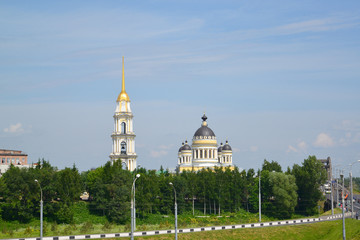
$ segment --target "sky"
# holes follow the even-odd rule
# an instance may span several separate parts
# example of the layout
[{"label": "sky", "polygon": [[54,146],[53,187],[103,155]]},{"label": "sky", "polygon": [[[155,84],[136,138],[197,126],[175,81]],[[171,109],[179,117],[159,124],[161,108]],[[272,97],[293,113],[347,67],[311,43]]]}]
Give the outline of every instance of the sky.
[{"label": "sky", "polygon": [[[131,100],[136,138],[137,163],[148,169],[175,168],[177,164],[177,152],[183,141],[191,141],[195,132],[201,125],[201,117],[206,111],[209,127],[215,132],[219,144],[228,140],[233,150],[233,163],[241,169],[260,168],[264,160],[277,161],[285,170],[313,155],[320,159],[331,157],[334,168],[349,172],[349,165],[360,158],[360,1],[313,1],[174,1],[170,0],[138,1],[27,1],[9,0],[0,2],[0,149],[21,150],[28,154],[30,163],[42,158],[61,169],[75,165],[82,171],[101,166],[107,162],[112,149],[113,116],[117,97],[121,90],[122,56],[125,57],[126,90]],[[352,165],[353,175],[360,176],[360,163]]]}]

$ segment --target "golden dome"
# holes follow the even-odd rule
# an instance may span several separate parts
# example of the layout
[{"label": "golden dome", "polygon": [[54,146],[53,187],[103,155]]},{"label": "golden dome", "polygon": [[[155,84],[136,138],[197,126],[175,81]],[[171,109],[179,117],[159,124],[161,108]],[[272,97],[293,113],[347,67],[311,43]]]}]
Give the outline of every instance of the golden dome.
[{"label": "golden dome", "polygon": [[130,99],[128,95],[125,91],[120,91],[122,92],[118,95],[117,102],[124,101],[130,102]]},{"label": "golden dome", "polygon": [[130,102],[130,99],[128,95],[125,90],[125,84],[124,67],[124,56],[122,59],[122,71],[123,69],[122,74],[122,90],[118,96],[117,101],[118,102],[123,101]]}]

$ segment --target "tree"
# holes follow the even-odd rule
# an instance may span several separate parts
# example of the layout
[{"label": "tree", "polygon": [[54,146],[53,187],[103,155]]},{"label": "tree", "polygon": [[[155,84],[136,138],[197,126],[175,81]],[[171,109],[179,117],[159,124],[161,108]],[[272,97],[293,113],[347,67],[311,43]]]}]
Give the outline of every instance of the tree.
[{"label": "tree", "polygon": [[282,172],[282,169],[278,162],[272,160],[271,162],[270,162],[265,159],[263,164],[262,166],[262,170],[266,170],[270,172],[274,171],[277,172]]},{"label": "tree", "polygon": [[[47,161],[44,159],[39,159],[35,168],[30,168],[29,171],[34,177],[34,181],[36,178],[42,189],[43,193],[43,209],[44,217],[50,221],[54,221],[61,222],[57,218],[56,214],[59,210],[60,207],[57,201],[53,201],[58,198],[56,186],[57,184],[56,178],[57,168],[52,166],[49,161]],[[40,200],[40,190],[39,186],[36,186],[36,197],[38,203]],[[39,203],[36,206],[36,217],[38,218],[40,210]]]},{"label": "tree", "polygon": [[69,205],[70,204],[71,205],[74,201],[78,200],[80,195],[82,191],[81,186],[82,186],[81,181],[81,177],[77,169],[74,164],[73,168],[66,168],[56,173],[56,187],[58,195],[61,201]]},{"label": "tree", "polygon": [[173,208],[173,195],[174,195],[172,186],[168,183],[170,182],[174,182],[172,176],[167,172],[169,171],[164,171],[161,166],[160,173],[159,177],[158,175],[159,196],[159,209],[160,213],[165,214],[169,214],[172,212]]},{"label": "tree", "polygon": [[254,169],[250,168],[247,173],[246,178],[246,196],[245,209],[248,211],[253,212],[257,212],[259,208],[258,199],[258,177],[255,177],[255,173]]},{"label": "tree", "polygon": [[[228,180],[228,184],[230,185],[230,195],[231,193],[230,199],[232,202],[230,210],[237,211],[238,211],[241,205],[244,198],[244,194],[246,187],[246,183],[245,178],[243,174],[245,172],[244,170],[241,174],[239,171],[238,167],[235,167],[233,171],[231,171],[231,180]],[[246,177],[246,172],[245,175]]]},{"label": "tree", "polygon": [[270,198],[271,206],[268,210],[271,215],[280,218],[290,218],[294,211],[295,207],[297,203],[297,189],[295,177],[292,175],[288,175],[284,173],[276,172],[269,172],[269,183],[272,193]]},{"label": "tree", "polygon": [[130,213],[130,207],[129,203],[130,199],[130,194],[132,182],[132,176],[129,171],[122,169],[121,161],[107,162],[104,167],[96,169],[94,173],[88,173],[87,185],[89,189],[90,193],[93,197],[91,204],[92,209],[102,212],[107,217],[109,221],[123,224],[129,219]]},{"label": "tree", "polygon": [[136,173],[142,174],[141,176],[136,182],[136,213],[141,216],[144,216],[148,214],[151,214],[158,211],[159,201],[159,197],[160,193],[158,177],[155,170],[148,170],[147,172],[145,168],[139,168],[141,169],[136,169]]},{"label": "tree", "polygon": [[38,187],[31,173],[30,173],[28,169],[15,167],[16,166],[11,165],[7,172],[6,171],[2,177],[3,179],[3,192],[4,202],[2,208],[2,215],[4,219],[9,220],[18,220],[25,223],[30,221],[34,215],[35,210],[35,206],[38,205],[37,197]]},{"label": "tree", "polygon": [[79,200],[79,197],[82,191],[81,187],[82,185],[81,181],[81,177],[77,169],[74,164],[73,168],[66,168],[55,173],[55,183],[57,195],[57,202],[52,202],[53,208],[54,213],[55,211],[55,220],[59,223],[72,223],[74,214],[71,207],[75,202]]},{"label": "tree", "polygon": [[317,209],[318,201],[322,198],[322,194],[320,190],[320,186],[325,183],[326,179],[326,171],[323,167],[322,163],[317,160],[315,156],[309,156],[308,159],[305,159],[301,166],[296,164],[293,166],[292,173],[296,179],[296,184],[298,188],[298,203],[296,209],[298,213],[306,215],[311,215],[316,213]]},{"label": "tree", "polygon": [[199,187],[197,183],[196,185],[197,175],[193,170],[191,171],[185,171],[180,174],[181,177],[185,179],[186,183],[186,193],[185,197],[189,199],[192,199],[192,213],[194,216],[195,212],[195,198],[198,193],[198,189]]}]

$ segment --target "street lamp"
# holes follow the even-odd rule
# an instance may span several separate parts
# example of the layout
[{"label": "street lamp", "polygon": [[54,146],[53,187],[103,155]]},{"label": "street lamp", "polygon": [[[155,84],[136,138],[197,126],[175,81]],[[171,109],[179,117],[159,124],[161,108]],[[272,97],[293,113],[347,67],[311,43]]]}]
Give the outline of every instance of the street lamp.
[{"label": "street lamp", "polygon": [[38,180],[36,179],[35,178],[35,182],[37,182],[40,188],[41,193],[40,206],[40,240],[44,239],[43,238],[43,195],[41,186]]},{"label": "street lamp", "polygon": [[140,174],[136,174],[135,178],[134,178],[131,190],[131,240],[135,239],[134,238],[135,219],[135,217],[136,217],[134,213],[135,213],[135,184],[136,180],[140,177]]},{"label": "street lamp", "polygon": [[177,237],[177,206],[176,195],[176,191],[174,186],[172,182],[169,182],[169,184],[173,187],[175,196],[175,240],[179,239]]},{"label": "street lamp", "polygon": [[261,172],[259,169],[259,222],[261,222]]},{"label": "street lamp", "polygon": [[[259,197],[259,222],[261,222],[261,170],[257,171],[260,173],[258,174],[259,180],[259,195],[258,193]],[[255,178],[258,176],[255,174],[254,177]]]},{"label": "street lamp", "polygon": [[343,240],[346,240],[345,225],[345,219],[344,210],[345,206],[344,197],[344,176],[342,173],[340,176],[342,180],[342,212],[343,228]]},{"label": "street lamp", "polygon": [[354,162],[348,165],[350,165],[350,181],[351,197],[351,216],[353,219],[353,192],[352,177],[352,165],[358,162],[360,162],[360,160],[358,160]]},{"label": "street lamp", "polygon": [[[333,191],[333,177],[332,168],[331,170],[330,179],[331,195],[331,213],[333,217],[334,213],[334,207],[333,209],[334,205],[333,207],[334,204]],[[325,190],[326,192],[326,189]]]}]

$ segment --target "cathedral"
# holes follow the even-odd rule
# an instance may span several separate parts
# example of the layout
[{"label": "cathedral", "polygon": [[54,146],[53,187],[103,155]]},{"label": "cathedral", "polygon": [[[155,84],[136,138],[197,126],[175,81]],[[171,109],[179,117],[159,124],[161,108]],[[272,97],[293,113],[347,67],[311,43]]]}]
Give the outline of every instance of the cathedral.
[{"label": "cathedral", "polygon": [[227,140],[223,146],[222,142],[218,148],[218,146],[216,137],[212,129],[208,127],[207,118],[205,114],[202,117],[203,122],[202,122],[201,126],[195,133],[192,140],[192,145],[190,146],[187,141],[183,143],[178,152],[178,167],[180,172],[186,170],[190,171],[192,170],[197,171],[204,168],[225,167],[229,167],[232,169],[234,168],[232,162],[232,149]]},{"label": "cathedral", "polygon": [[128,95],[125,90],[125,85],[124,62],[124,56],[122,62],[122,89],[117,99],[116,104],[116,108],[114,116],[114,130],[111,136],[112,138],[112,152],[110,155],[110,161],[120,161],[124,164],[129,171],[133,171],[136,167],[136,163],[137,155],[135,151],[135,135],[133,127],[133,115],[130,106],[130,99]]}]

